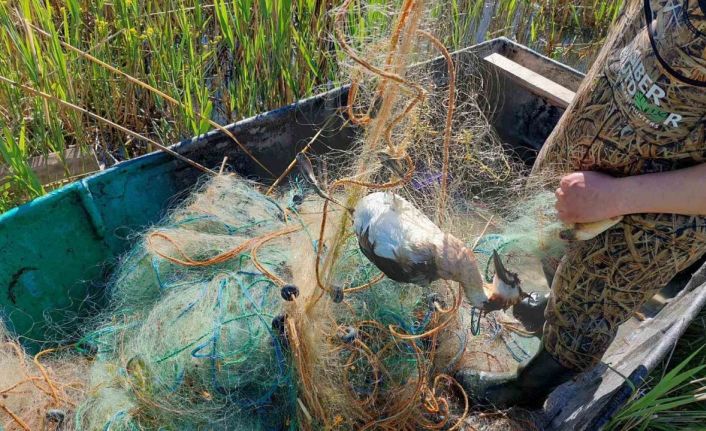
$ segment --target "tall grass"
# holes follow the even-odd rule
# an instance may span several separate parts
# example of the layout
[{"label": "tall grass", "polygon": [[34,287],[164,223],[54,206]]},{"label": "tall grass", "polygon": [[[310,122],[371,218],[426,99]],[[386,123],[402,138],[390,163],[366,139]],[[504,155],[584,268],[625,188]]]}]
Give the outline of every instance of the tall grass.
[{"label": "tall grass", "polygon": [[501,0],[498,8],[506,19],[493,22],[490,30],[491,34],[505,34],[510,28],[514,28],[520,42],[542,50],[560,60],[571,63],[579,61],[583,58],[591,58],[602,41],[602,37],[610,24],[616,19],[623,5],[623,0],[608,1],[600,0],[575,1],[567,0],[550,0],[538,2],[524,0]]},{"label": "tall grass", "polygon": [[[331,22],[326,18],[330,4],[319,0],[278,1],[274,0],[218,0],[207,6],[198,1],[76,0],[55,1],[19,0],[0,3],[0,75],[85,108],[126,128],[163,143],[170,143],[211,129],[207,119],[227,123],[311,94],[316,87],[335,78],[336,70],[328,40]],[[74,145],[86,152],[93,151],[108,164],[153,150],[150,145],[43,98],[32,97],[18,87],[3,83],[0,87],[0,126],[6,147],[22,138],[23,150],[2,152],[2,161],[12,172],[0,205],[0,210],[41,193],[33,182],[26,162],[30,157],[55,152],[62,156],[68,147]],[[65,47],[62,42],[79,49],[162,91],[183,104],[175,107],[158,95],[115,74],[99,64]]]},{"label": "tall grass", "polygon": [[646,384],[635,392],[632,399],[611,421],[605,429],[612,431],[649,430],[671,431],[706,430],[706,310],[703,310],[680,339],[673,353],[662,365],[652,372]]},{"label": "tall grass", "polygon": [[[72,103],[150,139],[154,143],[168,144],[211,129],[208,119],[224,124],[291,102],[337,83],[339,56],[331,39],[334,9],[341,0],[213,0],[206,4],[196,0],[0,0],[0,76]],[[610,23],[616,18],[625,0],[438,0],[431,13],[447,46],[455,50],[491,37],[506,35],[564,62],[586,69],[599,47]],[[37,97],[4,81],[0,85],[0,161],[8,175],[0,179],[0,212],[44,193],[47,187],[39,182],[28,161],[33,157],[56,152],[61,158],[71,145],[95,154],[107,165],[154,150],[151,144],[48,98]],[[612,429],[680,429],[704,421],[704,372],[705,350],[692,359],[689,354],[704,343],[706,313],[689,330],[674,356],[676,364],[688,357],[691,361],[673,369],[668,365],[653,374],[653,382],[611,424]],[[349,32],[360,47],[385,30],[390,20],[385,11],[400,1],[368,0],[365,7],[352,7]],[[177,104],[117,74],[82,53],[88,54],[163,92]]]},{"label": "tall grass", "polygon": [[[0,0],[0,76],[73,103],[153,140],[167,144],[211,129],[208,119],[224,124],[291,102],[338,83],[337,52],[331,38],[334,9],[341,0],[213,0],[208,5],[196,0]],[[3,82],[0,86],[0,128],[4,149],[0,159],[10,174],[0,181],[0,212],[44,192],[45,187],[38,185],[27,161],[32,157],[57,152],[61,158],[69,146],[76,146],[86,153],[95,153],[102,163],[109,165],[155,149],[148,141],[131,138],[121,131],[45,98],[34,96],[17,87]],[[510,0],[453,0],[436,2],[433,12],[446,43],[453,48],[461,48],[487,36],[508,35],[550,53],[601,37],[622,1]],[[361,45],[385,31],[390,21],[386,13],[398,1],[370,0],[351,9],[351,34]],[[72,46],[166,93],[181,104],[166,103],[163,97],[118,75],[63,44]]]},{"label": "tall grass", "polygon": [[509,36],[522,43],[564,62],[584,69],[598,50],[611,23],[615,20],[622,9],[625,0],[579,0],[499,0],[495,1],[477,0],[452,0],[436,3],[435,12],[439,17],[445,17],[449,31],[447,43],[455,49],[490,38],[500,36]]}]

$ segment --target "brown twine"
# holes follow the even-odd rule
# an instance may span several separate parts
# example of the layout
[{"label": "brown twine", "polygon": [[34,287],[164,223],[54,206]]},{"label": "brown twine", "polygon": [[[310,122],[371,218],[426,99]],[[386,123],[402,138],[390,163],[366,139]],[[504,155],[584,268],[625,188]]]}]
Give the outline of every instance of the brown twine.
[{"label": "brown twine", "polygon": [[[10,347],[17,359],[22,376],[21,380],[10,386],[0,390],[0,396],[5,399],[23,385],[30,384],[51,399],[51,406],[58,407],[64,404],[75,408],[77,404],[69,398],[63,388],[69,388],[80,389],[83,385],[78,382],[56,382],[50,375],[48,370],[39,360],[44,356],[56,352],[57,349],[49,349],[41,351],[34,356],[32,362],[42,376],[31,376],[27,367],[25,354],[19,344],[11,341],[8,341],[3,344]],[[23,418],[3,403],[0,403],[0,410],[4,411],[22,430],[31,430],[31,428]],[[47,387],[40,385],[39,382],[45,382]]]},{"label": "brown twine", "polygon": [[[296,232],[302,228],[298,226],[293,227],[288,227],[262,236],[249,239],[233,248],[208,259],[202,260],[196,260],[187,255],[177,242],[164,232],[155,231],[150,233],[147,238],[148,244],[150,248],[154,253],[171,262],[180,265],[190,267],[202,267],[220,264],[233,258],[245,251],[259,244],[260,246],[264,243],[277,237],[287,235]],[[155,247],[154,240],[156,237],[164,240],[173,245],[176,251],[181,258],[174,257],[162,252]]]},{"label": "brown twine", "polygon": [[395,337],[405,340],[415,340],[436,335],[451,324],[457,316],[457,312],[463,303],[462,287],[459,283],[458,292],[455,296],[454,302],[454,306],[444,314],[449,314],[449,317],[444,322],[429,330],[421,334],[411,335],[398,332],[393,325],[388,326],[390,331]]},{"label": "brown twine", "polygon": [[425,31],[418,31],[418,33],[430,40],[437,50],[441,52],[447,63],[447,70],[449,83],[446,121],[444,129],[443,156],[441,186],[438,208],[437,219],[441,224],[443,215],[442,212],[446,206],[450,148],[452,133],[452,125],[455,108],[456,87],[456,77],[455,64],[449,52],[443,44],[435,37],[431,34]]},{"label": "brown twine", "polygon": [[2,403],[0,403],[0,409],[1,409],[11,417],[23,430],[28,431],[32,431],[30,427],[21,418]]},{"label": "brown twine", "polygon": [[300,227],[286,229],[270,234],[261,237],[253,246],[251,253],[251,259],[256,268],[262,272],[265,276],[271,280],[277,285],[281,287],[287,284],[284,280],[267,270],[257,259],[257,252],[259,248],[268,242],[282,236],[296,232],[302,229]]}]

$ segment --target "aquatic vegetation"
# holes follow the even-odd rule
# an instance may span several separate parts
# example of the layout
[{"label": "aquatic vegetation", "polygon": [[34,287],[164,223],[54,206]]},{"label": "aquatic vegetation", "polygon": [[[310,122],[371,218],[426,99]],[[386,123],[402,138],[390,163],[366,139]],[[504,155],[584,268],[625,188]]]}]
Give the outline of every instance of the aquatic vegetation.
[{"label": "aquatic vegetation", "polygon": [[[344,56],[333,41],[334,12],[340,1],[215,0],[207,5],[197,1],[166,0],[143,2],[130,0],[104,1],[70,0],[60,1],[22,0],[0,3],[0,76],[86,109],[140,135],[152,139],[152,143],[46,98],[5,82],[0,83],[0,126],[5,146],[14,150],[1,153],[0,163],[10,168],[6,177],[0,181],[0,212],[62,184],[38,184],[27,165],[30,158],[56,152],[63,161],[68,147],[76,147],[104,167],[156,149],[155,142],[167,145],[214,128],[207,118],[223,125],[274,108],[339,84],[339,60]],[[576,55],[589,61],[622,2],[553,0],[545,3],[534,0],[515,1],[455,0],[433,3],[429,20],[441,41],[451,49],[461,48],[489,37],[507,35],[571,63]],[[402,1],[371,0],[349,8],[349,32],[353,45],[374,47],[389,29],[389,17]],[[136,80],[127,80],[105,66],[113,66]],[[162,93],[148,90],[140,82],[148,84]],[[165,96],[180,102],[169,104]]]}]

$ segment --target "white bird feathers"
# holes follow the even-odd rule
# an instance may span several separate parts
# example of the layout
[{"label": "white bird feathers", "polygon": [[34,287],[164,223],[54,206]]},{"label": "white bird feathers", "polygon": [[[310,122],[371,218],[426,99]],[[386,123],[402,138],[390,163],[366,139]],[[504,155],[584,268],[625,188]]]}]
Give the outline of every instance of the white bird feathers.
[{"label": "white bird feathers", "polygon": [[401,282],[427,284],[435,279],[436,268],[435,259],[436,249],[440,247],[443,234],[439,228],[420,211],[404,199],[391,193],[373,193],[361,199],[354,211],[354,228],[362,250],[365,255],[393,280]]},{"label": "white bird feathers", "polygon": [[[496,272],[492,285],[485,285],[477,265],[474,253],[459,239],[444,232],[418,209],[400,196],[387,192],[372,193],[361,199],[354,210],[346,207],[326,193],[317,180],[312,164],[305,154],[301,153],[296,156],[301,175],[313,186],[318,195],[344,208],[353,215],[355,231],[362,253],[388,277],[394,281],[426,285],[439,278],[459,282],[464,289],[464,293],[470,303],[487,311],[506,308],[518,302],[525,296],[520,287],[520,281],[517,275],[505,269],[497,253],[492,254]],[[383,163],[402,176],[399,159],[393,159],[384,154]]]},{"label": "white bird feathers", "polygon": [[496,274],[493,285],[485,285],[478,268],[474,254],[462,241],[452,235],[445,233],[417,208],[400,196],[386,192],[377,192],[366,196],[359,202],[354,211],[354,228],[362,251],[371,261],[392,280],[425,285],[437,279],[457,281],[462,285],[465,295],[471,304],[489,311],[494,309],[505,308],[519,301],[522,295],[517,275],[505,270],[498,256],[494,255]]}]

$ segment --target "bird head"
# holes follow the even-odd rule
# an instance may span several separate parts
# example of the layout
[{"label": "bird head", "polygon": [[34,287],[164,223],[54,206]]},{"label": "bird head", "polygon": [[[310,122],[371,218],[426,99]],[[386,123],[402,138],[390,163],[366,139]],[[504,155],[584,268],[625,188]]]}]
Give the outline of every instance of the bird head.
[{"label": "bird head", "polygon": [[494,251],[492,256],[495,273],[492,284],[487,290],[488,299],[484,305],[483,310],[487,312],[501,309],[504,310],[517,303],[528,295],[521,290],[521,282],[517,273],[514,273],[506,269],[498,253]]}]

